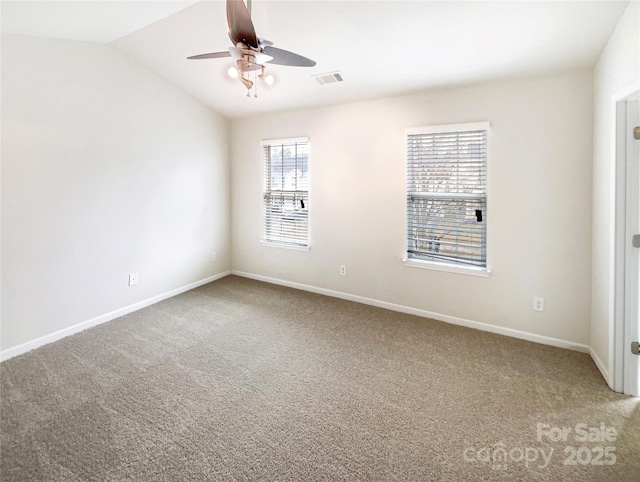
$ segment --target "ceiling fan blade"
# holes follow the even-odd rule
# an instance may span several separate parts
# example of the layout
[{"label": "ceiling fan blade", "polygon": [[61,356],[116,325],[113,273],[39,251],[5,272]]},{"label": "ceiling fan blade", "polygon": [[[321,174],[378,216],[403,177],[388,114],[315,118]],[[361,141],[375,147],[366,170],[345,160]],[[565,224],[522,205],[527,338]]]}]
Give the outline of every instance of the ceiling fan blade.
[{"label": "ceiling fan blade", "polygon": [[219,58],[230,57],[231,55],[229,51],[221,51],[223,52],[218,52],[203,54],[187,57],[187,59],[206,59]]},{"label": "ceiling fan blade", "polygon": [[316,62],[312,60],[292,52],[270,46],[266,46],[264,49],[264,53],[274,58],[268,63],[273,64],[291,66],[308,67],[312,67],[316,65]]},{"label": "ceiling fan blade", "polygon": [[259,45],[254,26],[252,22],[250,14],[243,0],[227,0],[226,5],[227,15],[229,30],[229,35],[235,47],[240,42],[246,45],[258,49]]}]

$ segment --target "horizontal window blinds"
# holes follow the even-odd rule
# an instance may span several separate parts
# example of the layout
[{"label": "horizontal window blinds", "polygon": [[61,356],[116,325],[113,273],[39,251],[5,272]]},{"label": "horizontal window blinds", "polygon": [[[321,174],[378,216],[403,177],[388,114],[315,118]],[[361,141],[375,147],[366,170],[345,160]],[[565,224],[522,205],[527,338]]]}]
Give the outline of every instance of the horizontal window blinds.
[{"label": "horizontal window blinds", "polygon": [[263,142],[263,183],[264,187],[263,196],[263,239],[268,242],[297,246],[308,246],[308,187],[309,183],[308,168],[308,139],[293,139],[291,140],[269,141]]},{"label": "horizontal window blinds", "polygon": [[487,129],[407,133],[407,172],[408,176],[407,193],[407,249],[409,258],[430,260],[463,265],[486,267],[486,229],[487,211],[486,207]]}]

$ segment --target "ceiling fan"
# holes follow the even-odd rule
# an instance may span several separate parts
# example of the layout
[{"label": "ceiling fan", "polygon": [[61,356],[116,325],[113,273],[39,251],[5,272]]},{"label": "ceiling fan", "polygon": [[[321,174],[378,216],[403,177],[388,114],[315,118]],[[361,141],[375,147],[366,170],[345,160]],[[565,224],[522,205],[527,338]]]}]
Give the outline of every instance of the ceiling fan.
[{"label": "ceiling fan", "polygon": [[[226,0],[226,8],[229,31],[229,36],[233,44],[227,51],[209,53],[187,57],[191,60],[219,58],[231,57],[236,60],[238,77],[247,89],[247,96],[250,97],[250,91],[254,84],[256,72],[261,71],[257,76],[263,80],[268,80],[264,72],[266,63],[289,66],[312,67],[316,65],[315,61],[292,52],[274,47],[273,42],[257,37],[250,13],[251,0],[248,0],[248,8],[242,0]],[[254,75],[254,82],[249,78],[252,71]]]}]

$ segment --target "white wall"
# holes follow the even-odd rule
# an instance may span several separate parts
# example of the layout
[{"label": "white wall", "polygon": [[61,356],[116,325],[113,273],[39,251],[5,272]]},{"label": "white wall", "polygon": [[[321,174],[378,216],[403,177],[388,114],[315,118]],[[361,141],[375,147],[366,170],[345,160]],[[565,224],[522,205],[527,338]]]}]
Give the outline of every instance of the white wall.
[{"label": "white wall", "polygon": [[[9,35],[2,35],[2,295],[1,348],[6,349],[230,269],[230,231],[228,122],[166,81],[128,59],[111,46]],[[139,285],[127,287],[128,273],[139,272]],[[217,250],[218,262],[209,263],[210,251]]]},{"label": "white wall", "polygon": [[[583,71],[548,77],[508,81],[458,89],[422,93],[374,101],[266,115],[232,122],[232,218],[233,270],[290,281],[573,342],[579,344],[590,344],[591,240],[592,73]],[[488,251],[491,277],[484,278],[405,267],[401,260],[405,251],[405,127],[490,120],[491,126],[489,149]],[[310,253],[261,246],[261,167],[260,139],[308,136],[310,140]],[[532,311],[532,297],[545,297],[545,312]],[[337,274],[340,263],[348,265],[348,277]]]},{"label": "white wall", "polygon": [[614,308],[613,292],[614,212],[615,193],[613,187],[615,170],[614,145],[614,119],[612,113],[612,96],[631,83],[640,79],[640,2],[632,1],[627,8],[594,69],[594,140],[593,185],[592,280],[591,347],[597,357],[603,363],[608,374],[612,375],[612,358],[613,354],[611,349]]}]

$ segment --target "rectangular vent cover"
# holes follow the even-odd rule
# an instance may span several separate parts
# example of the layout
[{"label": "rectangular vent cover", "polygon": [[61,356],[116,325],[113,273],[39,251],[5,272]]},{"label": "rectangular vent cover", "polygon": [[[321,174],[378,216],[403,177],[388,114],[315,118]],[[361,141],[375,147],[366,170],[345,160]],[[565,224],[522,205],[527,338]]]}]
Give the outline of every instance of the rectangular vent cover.
[{"label": "rectangular vent cover", "polygon": [[321,74],[313,76],[320,85],[328,84],[332,83],[341,82],[344,80],[341,73],[338,71],[336,72]]}]

